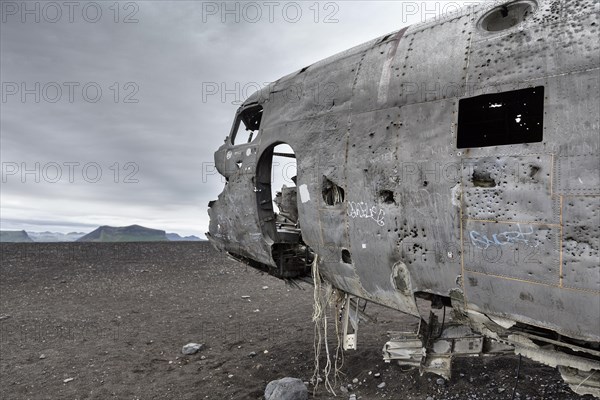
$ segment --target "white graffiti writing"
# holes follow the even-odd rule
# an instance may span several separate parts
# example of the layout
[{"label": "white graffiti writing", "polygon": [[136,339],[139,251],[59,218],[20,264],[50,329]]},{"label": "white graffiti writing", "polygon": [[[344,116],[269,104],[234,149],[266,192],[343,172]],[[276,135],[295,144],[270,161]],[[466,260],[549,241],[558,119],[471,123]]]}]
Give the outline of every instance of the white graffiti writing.
[{"label": "white graffiti writing", "polygon": [[348,202],[348,210],[347,212],[349,217],[354,218],[372,219],[380,226],[385,226],[384,218],[385,212],[381,209],[379,209],[375,206],[369,207],[367,203],[361,202]]},{"label": "white graffiti writing", "polygon": [[517,223],[518,230],[514,231],[507,231],[491,235],[491,240],[488,236],[475,231],[470,231],[470,238],[473,245],[481,249],[486,249],[492,246],[503,246],[511,244],[524,244],[531,247],[537,247],[538,245],[537,241],[530,239],[530,235],[534,233],[533,229],[530,225],[529,231],[523,231],[520,225]]}]

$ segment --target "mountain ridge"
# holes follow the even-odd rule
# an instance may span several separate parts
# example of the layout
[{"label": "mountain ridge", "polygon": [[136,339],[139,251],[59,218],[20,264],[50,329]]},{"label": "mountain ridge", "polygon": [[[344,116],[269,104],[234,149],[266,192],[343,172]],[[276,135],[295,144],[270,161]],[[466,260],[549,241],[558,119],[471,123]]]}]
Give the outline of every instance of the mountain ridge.
[{"label": "mountain ridge", "polygon": [[177,233],[144,227],[140,225],[135,224],[130,226],[116,227],[103,225],[88,233],[80,232],[75,232],[63,233],[46,231],[40,232],[28,232],[24,230],[17,231],[5,230],[0,230],[0,242],[13,243],[49,243],[72,242],[136,242],[140,241],[144,242],[153,241],[204,241],[204,239],[194,235],[182,236]]},{"label": "mountain ridge", "polygon": [[11,231],[5,230],[0,232],[0,243],[14,243],[23,242],[28,243],[33,241],[30,237],[25,230],[17,231]]},{"label": "mountain ridge", "polygon": [[169,241],[164,230],[153,229],[134,224],[123,227],[114,227],[106,225],[99,227],[93,231],[77,239],[77,242],[136,242],[159,241]]}]

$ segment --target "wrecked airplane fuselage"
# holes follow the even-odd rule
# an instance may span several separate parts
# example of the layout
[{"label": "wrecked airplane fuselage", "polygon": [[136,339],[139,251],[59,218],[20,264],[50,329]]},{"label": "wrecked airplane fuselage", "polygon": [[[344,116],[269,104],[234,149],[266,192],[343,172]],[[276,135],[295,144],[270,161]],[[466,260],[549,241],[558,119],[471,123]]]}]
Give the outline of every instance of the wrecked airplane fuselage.
[{"label": "wrecked airplane fuselage", "polygon": [[[219,250],[282,279],[307,278],[316,256],[322,277],[340,291],[420,317],[417,298],[454,310],[456,317],[476,332],[514,347],[519,354],[561,368],[564,377],[581,393],[600,395],[597,385],[600,377],[600,277],[599,254],[600,197],[599,128],[600,45],[598,39],[598,0],[518,0],[466,9],[446,18],[409,27],[328,58],[281,79],[249,98],[239,109],[230,135],[215,155],[216,169],[228,180],[223,191],[210,205],[209,239]],[[273,159],[278,156],[296,159],[297,175],[273,203]],[[283,154],[276,149],[283,144],[294,151]]]}]

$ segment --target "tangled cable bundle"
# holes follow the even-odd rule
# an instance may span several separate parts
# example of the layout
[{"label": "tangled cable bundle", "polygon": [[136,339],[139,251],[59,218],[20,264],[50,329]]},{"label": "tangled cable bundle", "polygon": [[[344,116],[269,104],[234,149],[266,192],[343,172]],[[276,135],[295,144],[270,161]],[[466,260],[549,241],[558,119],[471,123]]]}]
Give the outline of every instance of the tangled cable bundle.
[{"label": "tangled cable bundle", "polygon": [[[340,312],[345,301],[345,294],[335,288],[328,282],[323,281],[320,275],[318,263],[318,256],[315,256],[312,266],[312,273],[314,288],[313,314],[312,319],[314,323],[314,343],[315,365],[312,381],[316,392],[320,380],[324,381],[326,390],[336,396],[334,388],[337,384],[338,377],[341,373],[341,368],[343,364],[343,360],[342,341],[340,327]],[[327,316],[332,307],[335,311],[334,318],[337,343],[333,364],[332,363],[328,339],[328,325]],[[323,346],[325,350],[326,363],[323,369],[323,378],[321,378],[320,357]],[[334,370],[333,385],[330,379],[332,369],[332,365]]]}]

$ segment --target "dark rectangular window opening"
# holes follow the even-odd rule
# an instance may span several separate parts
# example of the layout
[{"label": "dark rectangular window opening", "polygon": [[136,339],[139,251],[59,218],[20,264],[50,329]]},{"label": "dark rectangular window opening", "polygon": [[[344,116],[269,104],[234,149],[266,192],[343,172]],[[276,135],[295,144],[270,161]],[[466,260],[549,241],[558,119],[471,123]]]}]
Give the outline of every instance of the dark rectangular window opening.
[{"label": "dark rectangular window opening", "polygon": [[457,141],[457,148],[464,148],[483,147],[541,142],[543,138],[544,86],[477,96],[459,100],[459,107]]}]

